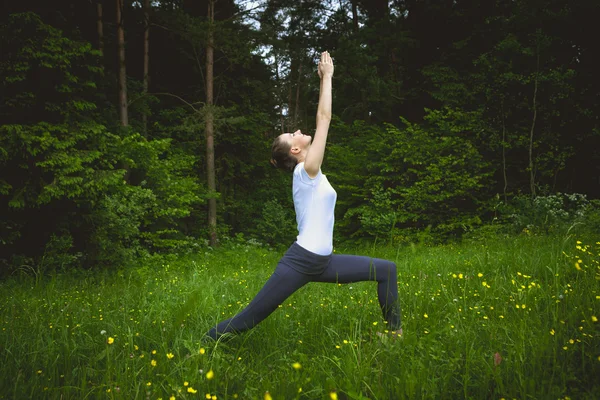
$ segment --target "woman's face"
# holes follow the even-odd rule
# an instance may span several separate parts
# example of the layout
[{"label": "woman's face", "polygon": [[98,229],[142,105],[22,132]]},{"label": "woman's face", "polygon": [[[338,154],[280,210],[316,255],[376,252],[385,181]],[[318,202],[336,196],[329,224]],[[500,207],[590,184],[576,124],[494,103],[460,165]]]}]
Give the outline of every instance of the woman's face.
[{"label": "woman's face", "polygon": [[285,133],[279,136],[282,140],[289,144],[293,154],[298,151],[297,150],[301,151],[309,147],[312,141],[312,137],[307,135],[301,134],[303,133],[299,130],[292,133]]}]

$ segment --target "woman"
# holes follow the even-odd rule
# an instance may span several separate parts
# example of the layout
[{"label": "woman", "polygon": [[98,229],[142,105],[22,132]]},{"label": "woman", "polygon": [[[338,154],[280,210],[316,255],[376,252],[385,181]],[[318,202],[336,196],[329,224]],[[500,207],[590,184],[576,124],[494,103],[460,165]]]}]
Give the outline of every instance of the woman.
[{"label": "woman", "polygon": [[360,256],[333,254],[332,240],[334,223],[334,209],[337,195],[320,168],[323,159],[331,116],[333,63],[328,52],[323,52],[318,67],[318,74],[321,81],[314,139],[298,131],[281,135],[273,141],[271,163],[277,167],[293,172],[293,196],[299,233],[296,241],[287,251],[279,262],[275,271],[260,291],[244,310],[233,317],[221,322],[206,334],[214,340],[227,333],[238,333],[252,328],[268,316],[294,292],[309,282],[349,283],[360,281],[378,281],[378,299],[391,336],[398,336],[402,334],[398,297],[396,265],[390,261]]}]

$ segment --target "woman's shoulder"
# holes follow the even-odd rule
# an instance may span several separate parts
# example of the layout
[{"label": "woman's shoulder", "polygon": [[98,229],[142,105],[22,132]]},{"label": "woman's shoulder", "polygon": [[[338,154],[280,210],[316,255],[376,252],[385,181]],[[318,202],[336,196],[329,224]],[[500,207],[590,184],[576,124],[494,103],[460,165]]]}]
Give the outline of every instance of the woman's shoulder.
[{"label": "woman's shoulder", "polygon": [[316,184],[320,179],[322,175],[321,169],[318,173],[314,178],[310,177],[304,167],[304,162],[299,162],[294,169],[293,175],[294,181],[297,181],[311,185]]}]

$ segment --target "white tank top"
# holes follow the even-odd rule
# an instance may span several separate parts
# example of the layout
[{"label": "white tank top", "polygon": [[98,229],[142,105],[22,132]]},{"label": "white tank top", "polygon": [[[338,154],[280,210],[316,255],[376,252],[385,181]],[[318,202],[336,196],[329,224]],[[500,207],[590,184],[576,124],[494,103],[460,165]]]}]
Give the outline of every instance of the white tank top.
[{"label": "white tank top", "polygon": [[301,162],[295,167],[293,175],[293,198],[298,228],[297,243],[307,250],[320,255],[328,255],[332,253],[333,247],[332,243],[334,222],[334,211],[337,194],[325,176],[320,170],[315,178],[310,178]]}]

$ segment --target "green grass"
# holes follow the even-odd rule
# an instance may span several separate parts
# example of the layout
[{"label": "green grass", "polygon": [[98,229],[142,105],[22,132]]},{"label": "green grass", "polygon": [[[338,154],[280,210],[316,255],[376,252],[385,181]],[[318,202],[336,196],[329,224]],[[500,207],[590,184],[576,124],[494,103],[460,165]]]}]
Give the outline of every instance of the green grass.
[{"label": "green grass", "polygon": [[332,399],[376,399],[431,398],[516,399],[600,398],[600,247],[597,238],[520,237],[465,244],[431,247],[343,249],[347,252],[391,259],[397,262],[405,337],[399,342],[382,342],[374,332],[383,329],[374,282],[341,285],[312,283],[300,289],[261,325],[226,342],[209,342],[202,337],[215,322],[230,316],[247,304],[272,272],[282,253],[251,245],[239,245],[179,258],[150,259],[141,266],[119,271],[89,272],[75,271],[42,279],[14,275],[0,284],[0,398],[13,399],[40,398],[81,399],[91,398],[144,399],[197,399],[215,396],[219,399]]}]

